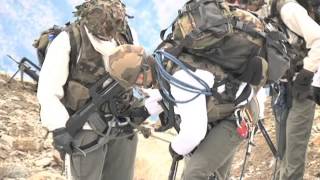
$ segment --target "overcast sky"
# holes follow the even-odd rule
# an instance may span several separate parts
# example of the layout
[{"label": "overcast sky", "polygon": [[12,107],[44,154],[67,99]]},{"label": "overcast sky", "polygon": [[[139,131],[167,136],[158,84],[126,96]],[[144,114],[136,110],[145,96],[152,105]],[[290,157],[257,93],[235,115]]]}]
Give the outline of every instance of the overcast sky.
[{"label": "overcast sky", "polygon": [[[36,52],[32,45],[33,41],[39,36],[42,31],[54,25],[62,25],[66,22],[73,20],[73,16],[74,6],[81,4],[84,0],[2,0],[0,8],[0,71],[11,73],[17,69],[16,65],[9,60],[6,56],[7,53],[19,60],[25,56],[37,63]],[[128,14],[134,16],[134,19],[128,20],[131,26],[138,39],[139,43],[144,46],[150,51],[154,49],[160,41],[159,34],[161,29],[165,28],[169,25],[176,15],[178,10],[186,0],[124,0],[127,7]]]}]

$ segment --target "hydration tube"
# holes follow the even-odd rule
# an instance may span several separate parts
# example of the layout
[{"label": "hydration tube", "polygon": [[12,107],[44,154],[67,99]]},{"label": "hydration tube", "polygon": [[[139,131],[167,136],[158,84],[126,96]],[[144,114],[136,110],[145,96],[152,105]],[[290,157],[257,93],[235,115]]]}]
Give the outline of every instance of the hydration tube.
[{"label": "hydration tube", "polygon": [[[202,94],[208,96],[212,95],[211,89],[207,83],[205,81],[193,74],[191,70],[180,60],[175,57],[169,53],[161,49],[154,52],[155,66],[157,68],[155,68],[160,87],[164,94],[168,100],[174,103],[187,103],[193,100]],[[170,61],[172,62],[184,71],[199,83],[202,87],[203,88],[196,87],[193,85],[186,82],[184,82],[174,77],[168,72],[164,66],[164,61]],[[174,86],[188,92],[194,93],[197,94],[193,97],[187,100],[176,100],[171,96],[169,92],[165,87],[164,81],[165,81]]]}]

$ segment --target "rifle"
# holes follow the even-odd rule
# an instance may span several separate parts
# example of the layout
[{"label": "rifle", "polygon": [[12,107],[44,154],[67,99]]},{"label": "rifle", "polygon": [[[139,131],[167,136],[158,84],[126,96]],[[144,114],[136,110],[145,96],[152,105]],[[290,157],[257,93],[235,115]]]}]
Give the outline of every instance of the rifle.
[{"label": "rifle", "polygon": [[120,94],[118,93],[124,92],[125,89],[115,80],[108,74],[102,78],[89,89],[89,92],[91,99],[83,106],[70,117],[66,124],[66,128],[69,134],[73,137],[77,134],[78,131],[82,129],[83,125],[86,123],[90,116],[94,112],[99,112],[100,107],[108,102],[112,102],[113,103],[108,103],[111,114],[117,116],[117,110],[116,105],[114,99]]},{"label": "rifle", "polygon": [[25,57],[22,58],[19,62],[9,55],[7,55],[11,60],[18,64],[18,68],[19,68],[13,75],[9,80],[7,83],[10,83],[11,81],[16,75],[20,70],[21,74],[21,80],[23,83],[23,74],[25,73],[35,81],[38,82],[39,77],[40,67],[35,64],[30,60]]}]

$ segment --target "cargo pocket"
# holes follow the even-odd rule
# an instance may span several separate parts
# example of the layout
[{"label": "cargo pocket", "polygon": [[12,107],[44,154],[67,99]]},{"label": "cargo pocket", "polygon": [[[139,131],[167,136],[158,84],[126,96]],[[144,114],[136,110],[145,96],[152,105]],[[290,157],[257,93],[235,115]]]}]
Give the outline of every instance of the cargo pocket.
[{"label": "cargo pocket", "polygon": [[[85,155],[81,152],[77,151],[71,155],[70,159],[71,163],[71,168],[72,176],[80,178],[93,179],[91,178],[97,179],[99,178],[102,172],[104,162],[107,151],[106,145],[104,145],[91,152],[85,154]],[[75,146],[81,147],[87,146],[93,143],[97,140],[98,136],[92,131],[88,130],[84,130],[79,133],[75,138],[74,143]]]}]

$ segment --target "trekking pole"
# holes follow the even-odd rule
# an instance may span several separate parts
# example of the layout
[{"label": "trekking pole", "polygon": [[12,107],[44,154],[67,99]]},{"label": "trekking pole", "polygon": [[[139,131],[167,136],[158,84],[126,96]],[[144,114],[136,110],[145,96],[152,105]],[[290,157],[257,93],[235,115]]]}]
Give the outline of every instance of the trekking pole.
[{"label": "trekking pole", "polygon": [[247,162],[248,157],[251,155],[251,149],[252,151],[251,147],[256,145],[253,143],[254,137],[254,136],[257,130],[257,125],[249,134],[248,143],[247,143],[245,155],[244,160],[242,167],[240,178],[240,180],[242,180]]},{"label": "trekking pole", "polygon": [[278,152],[273,143],[263,124],[260,118],[257,122],[257,124],[260,130],[268,145],[274,157],[277,158],[278,156]]},{"label": "trekking pole", "polygon": [[177,158],[173,158],[171,166],[169,175],[168,180],[175,180],[176,178],[178,166],[179,160]]}]

